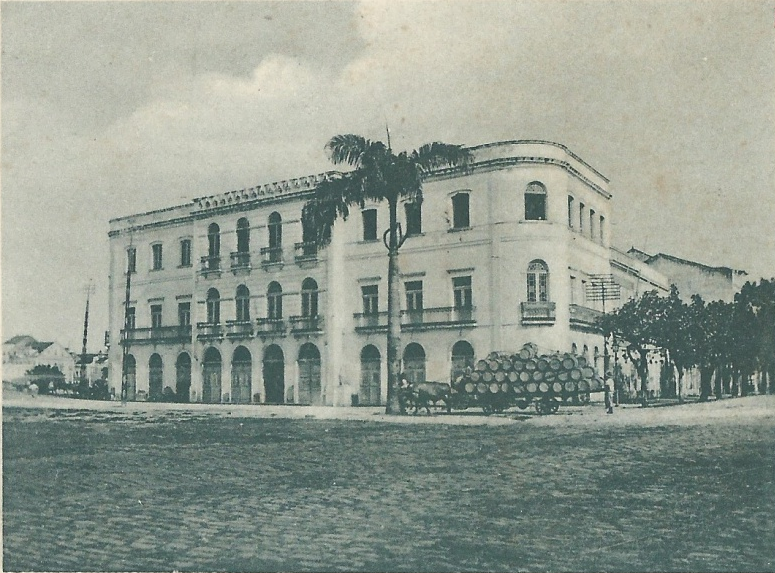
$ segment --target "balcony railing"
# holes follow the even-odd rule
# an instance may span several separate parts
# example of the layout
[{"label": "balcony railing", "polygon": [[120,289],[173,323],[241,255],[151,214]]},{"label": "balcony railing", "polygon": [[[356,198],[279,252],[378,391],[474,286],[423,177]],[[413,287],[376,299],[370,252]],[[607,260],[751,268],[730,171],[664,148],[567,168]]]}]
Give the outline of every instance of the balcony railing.
[{"label": "balcony railing", "polygon": [[283,251],[281,246],[277,247],[267,247],[261,248],[260,252],[262,257],[262,266],[266,267],[271,265],[278,264],[283,262]]},{"label": "balcony railing", "polygon": [[[475,307],[438,307],[436,308],[427,308],[416,310],[405,310],[401,312],[401,330],[414,330],[444,328],[453,328],[475,325]],[[363,332],[387,330],[387,311],[378,313],[354,313],[356,331]]]},{"label": "balcony railing", "polygon": [[222,338],[224,333],[223,325],[214,323],[200,322],[197,325],[197,338],[202,339],[209,339]]},{"label": "balcony railing", "polygon": [[192,329],[190,325],[182,326],[174,325],[176,326],[166,326],[154,328],[138,328],[121,331],[121,338],[122,342],[133,344],[148,343],[162,343],[191,341]]},{"label": "balcony railing", "polygon": [[237,251],[239,252],[233,252],[230,254],[231,264],[231,268],[233,271],[246,270],[250,270],[251,266],[250,261],[250,252]]},{"label": "balcony railing", "polygon": [[291,327],[292,333],[308,333],[321,332],[323,319],[321,316],[290,316]]},{"label": "balcony railing", "polygon": [[598,327],[597,320],[604,314],[600,311],[579,305],[573,304],[569,305],[570,317],[570,326],[582,329],[597,329]]},{"label": "balcony railing", "polygon": [[309,242],[303,242],[295,243],[294,250],[295,248],[295,261],[298,263],[317,261],[317,244],[314,242],[307,241]]},{"label": "balcony railing", "polygon": [[244,321],[232,321],[230,320],[226,322],[225,328],[226,336],[230,338],[248,338],[253,336],[254,329],[253,324],[250,320]]},{"label": "balcony railing", "polygon": [[201,274],[206,277],[212,275],[220,275],[221,269],[221,260],[220,256],[202,256],[201,259]]},{"label": "balcony railing", "polygon": [[521,321],[523,325],[553,325],[556,319],[556,304],[553,302],[521,302],[521,313],[522,317]]},{"label": "balcony railing", "polygon": [[286,330],[286,326],[284,320],[281,318],[258,318],[256,321],[256,334],[263,336],[281,336],[285,334]]}]

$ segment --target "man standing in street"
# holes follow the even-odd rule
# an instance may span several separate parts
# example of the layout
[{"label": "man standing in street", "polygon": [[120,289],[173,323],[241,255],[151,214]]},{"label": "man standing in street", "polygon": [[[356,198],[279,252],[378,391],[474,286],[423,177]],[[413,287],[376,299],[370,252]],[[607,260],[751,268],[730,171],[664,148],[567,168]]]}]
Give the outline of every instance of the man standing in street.
[{"label": "man standing in street", "polygon": [[614,389],[614,381],[612,373],[610,371],[606,373],[606,377],[604,382],[604,386],[605,406],[607,414],[613,414],[613,404],[612,400]]}]

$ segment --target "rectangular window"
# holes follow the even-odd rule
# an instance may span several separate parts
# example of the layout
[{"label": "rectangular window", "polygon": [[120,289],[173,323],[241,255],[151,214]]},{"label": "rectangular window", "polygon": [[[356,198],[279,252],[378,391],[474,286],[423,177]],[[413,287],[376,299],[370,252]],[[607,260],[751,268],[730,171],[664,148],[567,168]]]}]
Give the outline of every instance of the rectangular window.
[{"label": "rectangular window", "polygon": [[538,273],[539,285],[539,302],[548,302],[548,273]]},{"label": "rectangular window", "polygon": [[583,203],[579,203],[579,232],[583,232],[584,228],[585,211],[585,207]]},{"label": "rectangular window", "polygon": [[182,267],[187,267],[191,266],[191,239],[185,239],[180,241],[180,254],[181,252],[180,265]]},{"label": "rectangular window", "polygon": [[281,319],[283,314],[282,303],[282,293],[268,293],[268,302],[267,317],[274,320]]},{"label": "rectangular window", "polygon": [[363,227],[363,241],[373,241],[377,240],[377,209],[369,209],[362,211]]},{"label": "rectangular window", "polygon": [[406,307],[408,311],[421,311],[423,308],[423,281],[410,281],[405,283],[406,297]]},{"label": "rectangular window", "polygon": [[578,295],[576,291],[578,287],[577,282],[577,278],[574,276],[570,276],[570,304],[577,304]]},{"label": "rectangular window", "polygon": [[456,277],[452,279],[453,283],[454,303],[454,307],[457,309],[471,309],[473,305],[472,300],[472,280],[470,276],[463,277]]},{"label": "rectangular window", "polygon": [[153,244],[152,247],[152,270],[158,270],[162,269],[162,244]]},{"label": "rectangular window", "polygon": [[537,298],[537,294],[536,273],[528,273],[527,278],[527,302],[536,302]]},{"label": "rectangular window", "polygon": [[151,314],[151,328],[162,328],[162,305],[158,304],[155,304],[150,306]]},{"label": "rectangular window", "polygon": [[379,310],[378,293],[378,285],[370,285],[361,287],[363,304],[363,314],[378,314]]},{"label": "rectangular window", "polygon": [[184,303],[178,303],[178,321],[180,326],[190,326],[191,322],[191,314],[190,305],[189,301]]},{"label": "rectangular window", "polygon": [[470,227],[469,198],[469,193],[458,193],[452,197],[453,211],[453,229],[462,229]]},{"label": "rectangular window", "polygon": [[574,214],[574,198],[569,195],[568,198],[568,225],[571,230],[574,226],[573,222]]},{"label": "rectangular window", "polygon": [[136,248],[132,247],[127,250],[127,273],[136,273]]},{"label": "rectangular window", "polygon": [[594,240],[595,238],[595,223],[596,219],[595,216],[595,212],[594,210],[590,208],[589,211],[589,226],[590,238]]},{"label": "rectangular window", "polygon": [[599,239],[601,244],[604,244],[605,240],[604,236],[605,232],[605,217],[601,215],[599,221]]},{"label": "rectangular window", "polygon": [[134,330],[136,327],[136,311],[135,307],[128,307],[126,313],[126,329],[130,330]]},{"label": "rectangular window", "polygon": [[406,234],[409,236],[422,234],[422,217],[421,204],[415,203],[408,203],[405,205],[406,223]]}]

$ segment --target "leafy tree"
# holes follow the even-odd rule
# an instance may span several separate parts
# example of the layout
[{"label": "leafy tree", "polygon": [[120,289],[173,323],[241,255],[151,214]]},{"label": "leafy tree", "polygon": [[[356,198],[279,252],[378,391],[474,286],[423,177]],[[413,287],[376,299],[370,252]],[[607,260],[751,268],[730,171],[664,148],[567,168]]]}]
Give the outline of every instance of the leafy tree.
[{"label": "leafy tree", "polygon": [[314,235],[316,243],[322,247],[330,243],[334,223],[338,218],[347,219],[351,207],[356,205],[362,208],[367,200],[386,201],[389,208],[389,226],[382,236],[388,252],[388,328],[387,341],[388,397],[386,412],[391,414],[400,412],[397,388],[401,365],[399,356],[400,338],[400,294],[398,254],[407,237],[403,232],[397,216],[399,201],[404,200],[421,205],[423,180],[428,173],[438,168],[468,165],[471,153],[461,146],[435,142],[425,145],[411,152],[394,153],[389,146],[379,141],[372,141],[358,135],[336,135],[325,145],[333,164],[344,164],[354,167],[352,171],[325,180],[317,188],[314,195],[304,206],[302,216],[303,225]]},{"label": "leafy tree", "polygon": [[665,350],[667,363],[671,373],[674,368],[677,373],[676,391],[679,401],[683,402],[683,379],[685,372],[696,364],[697,358],[694,334],[688,305],[680,299],[679,291],[676,285],[671,285],[671,289],[667,298],[663,303],[664,312],[660,313],[655,335],[655,342]]},{"label": "leafy tree", "polygon": [[761,279],[759,283],[746,282],[735,298],[737,315],[736,332],[747,335],[745,342],[745,356],[750,362],[746,365],[750,371],[754,363],[762,373],[762,386],[759,391],[766,392],[768,388],[771,393],[775,393],[775,278],[769,280]]},{"label": "leafy tree", "polygon": [[47,394],[53,390],[66,387],[66,381],[65,376],[57,366],[45,365],[36,365],[25,373],[31,382],[38,386],[39,393],[43,394]]}]

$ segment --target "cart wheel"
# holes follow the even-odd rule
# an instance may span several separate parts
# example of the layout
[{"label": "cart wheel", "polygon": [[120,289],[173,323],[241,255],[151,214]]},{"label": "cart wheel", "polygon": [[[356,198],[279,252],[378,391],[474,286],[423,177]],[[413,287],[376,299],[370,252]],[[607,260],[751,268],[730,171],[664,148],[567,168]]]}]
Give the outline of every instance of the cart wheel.
[{"label": "cart wheel", "polygon": [[559,410],[560,406],[560,401],[556,399],[551,399],[550,402],[550,409],[551,413],[555,413]]},{"label": "cart wheel", "polygon": [[516,404],[517,408],[523,410],[529,407],[529,402],[525,401],[517,401]]},{"label": "cart wheel", "polygon": [[497,413],[502,413],[505,409],[503,404],[494,404],[492,407],[494,412]]},{"label": "cart wheel", "polygon": [[590,402],[590,394],[588,393],[579,393],[578,397],[581,404],[589,404]]},{"label": "cart wheel", "polygon": [[482,410],[485,415],[489,415],[493,413],[493,406],[490,404],[482,404]]},{"label": "cart wheel", "polygon": [[551,402],[545,398],[540,400],[535,403],[535,408],[538,414],[543,415],[550,414],[552,410]]}]

